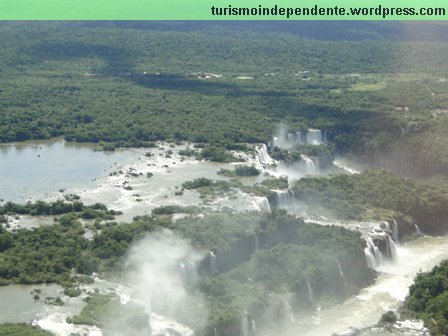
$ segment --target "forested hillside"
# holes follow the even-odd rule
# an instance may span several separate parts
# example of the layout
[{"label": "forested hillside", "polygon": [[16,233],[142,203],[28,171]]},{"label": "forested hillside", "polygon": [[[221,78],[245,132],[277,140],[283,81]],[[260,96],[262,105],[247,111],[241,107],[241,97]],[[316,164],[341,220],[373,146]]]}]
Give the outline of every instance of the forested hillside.
[{"label": "forested hillside", "polygon": [[[0,85],[0,142],[63,136],[70,140],[115,142],[119,146],[144,145],[151,140],[185,140],[214,143],[224,147],[237,142],[266,142],[282,120],[294,127],[314,127],[327,130],[330,138],[340,152],[352,152],[377,161],[382,154],[394,151],[394,145],[404,134],[412,139],[418,161],[435,158],[424,139],[430,134],[443,144],[446,135],[436,126],[445,122],[444,108],[448,105],[444,80],[438,75],[447,71],[448,50],[443,40],[427,41],[421,33],[410,39],[413,25],[397,26],[342,24],[341,37],[337,40],[331,33],[331,24],[322,25],[319,41],[310,33],[313,23],[277,26],[273,23],[243,24],[192,23],[88,22],[3,22],[0,26],[0,71],[2,78]],[[433,173],[443,173],[446,169],[444,149],[442,155],[437,155]],[[416,174],[428,168],[422,163]],[[445,25],[436,25],[437,30],[443,32]],[[386,159],[385,166],[394,166]]]}]

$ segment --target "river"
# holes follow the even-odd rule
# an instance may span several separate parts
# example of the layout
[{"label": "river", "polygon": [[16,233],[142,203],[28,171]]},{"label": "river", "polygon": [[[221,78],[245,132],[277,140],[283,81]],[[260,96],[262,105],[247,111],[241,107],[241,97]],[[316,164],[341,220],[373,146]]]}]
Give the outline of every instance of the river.
[{"label": "river", "polygon": [[[182,183],[195,178],[228,179],[216,173],[221,168],[232,169],[235,164],[206,162],[179,156],[178,151],[181,147],[172,148],[165,144],[159,144],[159,148],[143,149],[125,149],[108,152],[93,151],[96,145],[71,143],[58,139],[43,141],[29,141],[18,144],[0,145],[0,198],[4,201],[23,202],[29,200],[43,199],[51,200],[62,196],[61,191],[79,194],[85,203],[101,202],[113,209],[125,212],[117,219],[125,221],[136,215],[147,213],[155,207],[168,204],[205,206],[212,210],[221,210],[226,207],[239,211],[260,209],[259,198],[237,192],[230,196],[219,197],[205,204],[196,192],[186,190],[183,195],[175,195]],[[385,311],[397,309],[406,296],[413,279],[418,272],[428,270],[448,256],[448,237],[422,237],[414,241],[397,246],[397,261],[382,264],[377,270],[380,274],[374,283],[343,303],[330,308],[323,308],[315,312],[313,319],[303,321],[302,325],[295,325],[292,329],[294,335],[313,336],[323,336],[346,331],[349,327],[362,328],[374,325]],[[72,327],[65,322],[65,315],[81,310],[82,304],[73,299],[66,310],[49,309],[41,300],[34,300],[30,292],[37,286],[0,286],[0,322],[30,322],[37,318],[41,326],[54,332],[60,328],[60,335],[68,335]],[[22,225],[29,228],[46,223],[44,219],[24,216]],[[56,296],[61,289],[57,286],[42,287],[42,296]],[[253,184],[265,178],[263,174],[259,178],[246,178],[244,184]],[[98,333],[96,329],[85,329],[89,333]],[[250,164],[256,162],[254,158],[248,157]],[[124,185],[132,186],[132,190],[125,190]],[[15,220],[20,227],[20,218]],[[383,335],[380,331],[371,334]]]},{"label": "river", "polygon": [[363,328],[376,324],[384,313],[389,310],[396,310],[408,294],[408,290],[418,272],[428,271],[443,260],[448,258],[448,237],[425,237],[397,246],[397,260],[393,262],[387,262],[378,268],[380,274],[374,283],[343,303],[326,309],[321,309],[316,316],[315,325],[299,332],[301,336],[321,336],[344,332],[350,327]]}]

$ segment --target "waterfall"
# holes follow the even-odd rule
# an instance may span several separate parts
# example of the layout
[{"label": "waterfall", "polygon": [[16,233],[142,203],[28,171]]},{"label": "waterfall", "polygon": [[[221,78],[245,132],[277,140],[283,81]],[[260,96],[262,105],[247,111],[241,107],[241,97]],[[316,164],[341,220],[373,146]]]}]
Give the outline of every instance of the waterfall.
[{"label": "waterfall", "polygon": [[295,142],[295,137],[293,133],[288,133],[288,142],[292,143],[293,145]]},{"label": "waterfall", "polygon": [[305,162],[306,168],[306,173],[309,174],[316,174],[316,166],[314,162],[311,158],[307,156],[302,154],[301,157],[304,162]]},{"label": "waterfall", "polygon": [[322,138],[322,134],[321,130],[313,129],[308,129],[307,136],[307,143],[313,145],[318,145],[323,144]]},{"label": "waterfall", "polygon": [[389,256],[391,260],[396,260],[397,256],[396,245],[393,239],[389,236],[387,236],[387,243],[389,252]]},{"label": "waterfall", "polygon": [[217,259],[215,254],[211,251],[209,253],[210,270],[210,274],[213,275],[217,274],[218,273],[217,264]]},{"label": "waterfall", "polygon": [[300,131],[298,131],[296,132],[295,143],[298,144],[302,144],[302,135]]},{"label": "waterfall", "polygon": [[289,149],[293,148],[296,144],[302,144],[303,142],[303,137],[301,132],[299,131],[295,131],[289,130],[287,126],[283,124],[281,124],[279,130],[276,135],[272,137],[272,147],[278,147],[282,149]]},{"label": "waterfall", "polygon": [[214,336],[218,336],[218,331],[216,327],[214,327],[214,331],[213,332]]},{"label": "waterfall", "polygon": [[316,157],[312,157],[311,159],[314,164],[315,170],[316,171],[320,170],[320,159],[317,155]]},{"label": "waterfall", "polygon": [[269,202],[267,198],[268,197],[260,197],[256,199],[256,205],[258,209],[258,211],[262,211],[269,212],[271,211]]},{"label": "waterfall", "polygon": [[322,132],[321,130],[315,129],[308,129],[304,135],[299,131],[293,131],[289,130],[287,126],[282,124],[276,136],[272,136],[272,146],[275,147],[276,146],[283,149],[291,149],[296,145],[305,143],[311,145],[320,145],[326,143],[326,131]]},{"label": "waterfall", "polygon": [[308,278],[307,281],[308,296],[310,303],[314,303],[314,296],[313,289],[309,280]]},{"label": "waterfall", "polygon": [[366,256],[366,261],[368,268],[373,269],[375,269],[376,265],[375,257],[374,256],[371,252],[371,251],[370,247],[366,247],[364,250],[365,258]]},{"label": "waterfall", "polygon": [[197,279],[196,277],[196,273],[195,266],[193,262],[190,261],[186,263],[180,262],[178,266],[179,273],[183,281],[188,284],[195,283]]},{"label": "waterfall", "polygon": [[249,316],[248,312],[245,310],[242,315],[241,318],[241,323],[240,336],[250,336],[251,334],[251,332],[254,328],[254,322]]},{"label": "waterfall", "polygon": [[423,235],[420,229],[416,223],[415,225],[416,233],[419,235]]},{"label": "waterfall", "polygon": [[366,257],[366,261],[369,268],[374,269],[382,263],[382,259],[383,259],[381,252],[370,237],[368,237],[365,239],[367,246],[364,250],[365,255]]},{"label": "waterfall", "polygon": [[342,268],[338,260],[337,262],[336,262],[339,273],[340,276],[344,283],[346,282],[346,280],[344,274],[342,270]]},{"label": "waterfall", "polygon": [[293,324],[295,323],[295,318],[290,304],[286,301],[285,300],[283,305],[284,307],[285,317],[288,317],[290,322]]},{"label": "waterfall", "polygon": [[[271,165],[275,163],[275,161],[269,156],[267,146],[264,144],[262,144],[261,147],[256,147],[257,157],[258,162],[262,165]],[[275,139],[274,142],[275,144]]]},{"label": "waterfall", "polygon": [[254,251],[258,251],[260,249],[258,236],[257,232],[254,232]]},{"label": "waterfall", "polygon": [[395,219],[393,219],[392,224],[392,237],[394,241],[398,243],[399,242],[398,237],[399,232],[398,231],[398,225]]},{"label": "waterfall", "polygon": [[279,140],[278,137],[274,136],[272,138],[272,147],[278,147],[280,148],[279,144]]},{"label": "waterfall", "polygon": [[292,190],[288,189],[286,190],[279,190],[275,191],[276,193],[276,203],[277,207],[281,207],[289,205],[294,202],[294,193]]}]

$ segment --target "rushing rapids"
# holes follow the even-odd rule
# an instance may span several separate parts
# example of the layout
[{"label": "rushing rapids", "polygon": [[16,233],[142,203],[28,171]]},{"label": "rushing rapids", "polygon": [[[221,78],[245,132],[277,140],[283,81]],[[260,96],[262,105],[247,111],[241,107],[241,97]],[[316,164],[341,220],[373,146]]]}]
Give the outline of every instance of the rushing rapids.
[{"label": "rushing rapids", "polygon": [[[448,255],[446,247],[437,240],[423,236],[414,243],[399,243],[401,231],[395,219],[374,226],[370,231],[362,232],[366,242],[364,251],[367,265],[380,273],[375,283],[339,306],[345,315],[341,315],[336,308],[326,308],[318,310],[319,293],[317,284],[312,277],[306,281],[307,300],[318,309],[313,313],[314,317],[311,324],[294,317],[294,311],[290,305],[286,304],[290,323],[298,327],[306,325],[303,335],[321,336],[335,332],[342,332],[352,325],[361,328],[367,327],[377,322],[383,312],[389,309],[396,309],[405,295],[415,273],[419,270],[429,267]],[[134,165],[125,165],[126,169],[134,168],[146,173],[150,169],[159,172],[161,181],[173,179],[170,170],[180,173],[191,170],[190,166],[195,166],[195,176],[216,177],[216,165],[208,163],[199,163],[192,159],[181,160],[176,154],[170,159],[165,157],[163,151],[153,150],[158,154],[150,159],[144,159]],[[279,173],[282,163],[276,162],[270,156],[266,145],[261,145],[257,150],[256,160],[263,168],[265,172],[278,172],[277,176],[286,175],[290,178],[299,178],[308,174],[319,173],[319,162],[313,157],[302,156],[301,166],[291,164]],[[70,314],[53,311],[36,318],[35,323],[48,330],[54,331],[56,335],[66,336],[76,332],[91,335],[101,335],[101,330],[94,326],[74,326],[66,322],[65,318]],[[191,335],[192,331],[187,327],[177,324],[173,320],[151,313],[151,326],[158,335]],[[144,207],[153,200],[161,203],[169,200],[179,182],[171,183],[163,190],[157,190],[159,194],[156,199],[150,192],[155,192],[152,184],[144,198]],[[295,202],[292,190],[273,190],[275,196],[271,200],[276,206],[288,209],[291,204]],[[256,330],[254,321],[247,312],[241,315],[241,335],[254,335]],[[187,262],[179,262],[178,271],[184,283],[190,283],[194,275],[193,266]],[[248,203],[252,208],[266,212],[272,211],[267,197],[255,196]],[[206,258],[208,272],[212,275],[218,274],[217,258],[214,252],[210,251]],[[253,252],[264,247],[264,240],[254,231],[252,240],[248,240],[249,249]],[[346,273],[349,280],[349,269],[342,260],[335,265],[339,275],[337,281],[345,282]],[[150,183],[146,178],[134,178],[136,189],[145,190],[142,185]],[[128,176],[110,176],[106,178],[119,186]],[[288,141],[306,141],[303,134],[294,133],[294,137],[288,136]],[[314,132],[310,139],[316,144],[320,136],[323,143],[322,133]],[[425,250],[419,244],[426,246],[434,259],[426,258]],[[97,193],[88,191],[87,196],[94,200]],[[215,335],[221,335],[219,328],[211,331]],[[415,226],[416,234],[422,236],[420,228]],[[144,152],[135,152],[135,156],[141,157]],[[125,193],[120,186],[119,193],[122,197]],[[169,169],[162,167],[168,163],[172,164]],[[114,202],[119,205],[124,198]],[[128,300],[123,294],[122,301]],[[358,315],[368,315],[368,319]],[[411,261],[410,267],[405,265]],[[167,199],[161,196],[167,194]],[[123,210],[129,209],[124,205]],[[299,174],[293,170],[300,170]],[[396,296],[395,291],[401,294]],[[191,203],[180,203],[186,205]]]},{"label": "rushing rapids", "polygon": [[[367,328],[376,324],[379,320],[382,314],[389,310],[396,310],[408,294],[408,289],[417,273],[421,271],[427,271],[444,259],[448,258],[448,237],[430,237],[424,236],[414,241],[402,244],[397,246],[397,258],[395,263],[384,262],[375,269],[380,273],[374,283],[361,291],[358,295],[352,297],[340,304],[333,307],[320,309],[318,313],[319,323],[314,323],[311,328],[308,323],[306,328],[297,326],[298,334],[305,336],[316,336],[337,334],[341,335],[351,327],[359,329]],[[389,335],[379,333],[375,334],[367,332],[361,335]],[[425,335],[423,329],[421,335]]]}]

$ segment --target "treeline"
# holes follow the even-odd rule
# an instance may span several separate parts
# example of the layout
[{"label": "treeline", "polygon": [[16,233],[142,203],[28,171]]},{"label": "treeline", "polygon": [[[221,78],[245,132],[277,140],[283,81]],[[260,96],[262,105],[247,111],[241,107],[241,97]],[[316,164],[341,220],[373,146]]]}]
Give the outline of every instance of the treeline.
[{"label": "treeline", "polygon": [[448,231],[448,197],[446,193],[446,178],[426,181],[418,181],[397,176],[384,170],[374,171],[375,170],[353,175],[338,175],[327,177],[316,177],[304,178],[296,182],[293,188],[295,197],[311,204],[319,204],[341,218],[348,219],[366,219],[370,218],[383,219],[389,218],[394,216],[404,222],[408,222],[410,229],[414,230],[415,223],[426,233],[440,234]]},{"label": "treeline", "polygon": [[[203,152],[205,158],[216,161],[234,161],[226,151],[242,143],[267,142],[275,131],[279,122],[284,121],[295,128],[313,127],[326,130],[330,141],[334,143],[336,152],[350,152],[370,158],[376,153],[381,153],[401,136],[402,130],[411,121],[420,125],[434,122],[428,116],[428,110],[446,107],[447,100],[442,81],[416,76],[393,81],[394,76],[359,76],[355,74],[409,72],[443,73],[447,50],[442,43],[376,41],[350,42],[309,40],[281,30],[274,33],[261,32],[250,28],[242,31],[225,25],[212,31],[202,29],[179,32],[175,23],[158,23],[148,26],[142,23],[105,24],[93,23],[3,23],[0,27],[0,66],[3,84],[0,88],[0,142],[7,142],[63,136],[69,140],[84,142],[105,142],[106,149],[122,146],[150,146],[155,140],[185,141],[214,144]],[[437,155],[425,156],[427,146],[416,140],[418,158],[439,161]],[[386,81],[385,87],[375,90],[365,89],[364,84]],[[407,106],[412,113],[400,113],[395,109]],[[446,172],[446,164],[441,163],[439,171]],[[317,149],[303,148],[311,155]],[[411,132],[422,131],[419,126]],[[430,90],[438,97],[434,100]]]},{"label": "treeline", "polygon": [[448,285],[447,281],[448,275],[448,261],[443,261],[440,265],[433,268],[430,272],[418,274],[413,285],[410,288],[409,295],[406,300],[403,310],[404,313],[420,319],[424,320],[426,327],[430,329],[432,335],[442,336],[448,334]]},{"label": "treeline", "polygon": [[[191,241],[197,250],[204,251],[204,260],[196,267],[201,279],[190,290],[200,290],[206,297],[212,313],[206,325],[194,325],[195,329],[206,334],[212,333],[215,326],[221,329],[223,335],[233,335],[239,331],[241,312],[246,309],[262,324],[262,315],[272,299],[271,293],[276,292],[281,298],[285,295],[292,296],[291,303],[297,309],[308,309],[322,300],[326,302],[342,300],[369,282],[373,276],[366,266],[363,251],[364,246],[359,234],[339,227],[327,227],[310,225],[281,211],[275,211],[269,214],[249,213],[236,215],[213,214],[202,218],[190,217],[172,222],[170,217],[159,215],[155,217],[147,216],[136,217],[132,223],[121,225],[111,222],[101,224],[101,231],[90,240],[84,237],[85,230],[76,217],[68,218],[69,214],[60,215],[67,220],[59,220],[53,225],[43,226],[30,230],[21,229],[14,232],[0,230],[0,283],[4,285],[11,283],[40,283],[59,282],[75,293],[79,279],[71,277],[72,272],[89,275],[94,272],[119,274],[123,269],[126,253],[132,243],[157,230],[168,229]],[[206,250],[216,253],[217,273],[210,272],[210,262]],[[314,294],[312,300],[308,295],[308,283],[313,286]],[[190,323],[189,316],[177,316],[178,320]],[[341,278],[338,266],[344,271],[345,279]],[[280,304],[282,299],[274,299],[273,305]]]},{"label": "treeline", "polygon": [[114,219],[114,216],[122,214],[122,212],[113,210],[108,210],[106,206],[101,203],[97,203],[90,205],[84,205],[81,201],[75,200],[71,202],[67,202],[62,200],[57,200],[53,202],[47,202],[39,200],[34,202],[28,202],[24,204],[19,204],[11,202],[7,202],[3,205],[0,206],[0,216],[11,215],[24,215],[39,216],[60,215],[70,213],[80,213],[79,217],[86,219],[93,219],[97,218],[108,219]]},{"label": "treeline", "polygon": [[15,324],[7,323],[5,324],[0,324],[0,336],[8,336],[12,335],[19,336],[52,336],[53,334],[49,332],[45,331],[38,327],[25,324]]},{"label": "treeline", "polygon": [[[187,218],[174,223],[174,230],[180,232],[197,246],[215,253],[218,274],[211,275],[209,259],[204,260],[199,271],[203,276],[199,284],[209,303],[210,317],[206,331],[208,335],[213,335],[214,328],[218,329],[222,335],[234,335],[239,333],[241,315],[244,310],[248,310],[260,328],[265,324],[263,317],[271,306],[275,308],[279,324],[290,317],[283,309],[286,296],[294,309],[305,311],[320,303],[338,302],[368,283],[372,279],[372,275],[366,267],[363,252],[363,243],[358,233],[335,227],[328,227],[306,224],[301,220],[288,215],[282,210],[267,214],[211,215],[202,219]],[[338,272],[338,264],[344,271],[345,281]],[[313,296],[309,296],[309,286],[312,286]]]},{"label": "treeline", "polygon": [[373,152],[369,161],[374,165],[386,167],[399,174],[414,177],[422,177],[448,174],[448,143],[447,130],[448,124],[444,115],[439,115],[436,121],[430,125],[426,124],[422,125],[414,124],[407,125],[411,132],[409,135],[388,143],[384,143],[382,147]]}]

